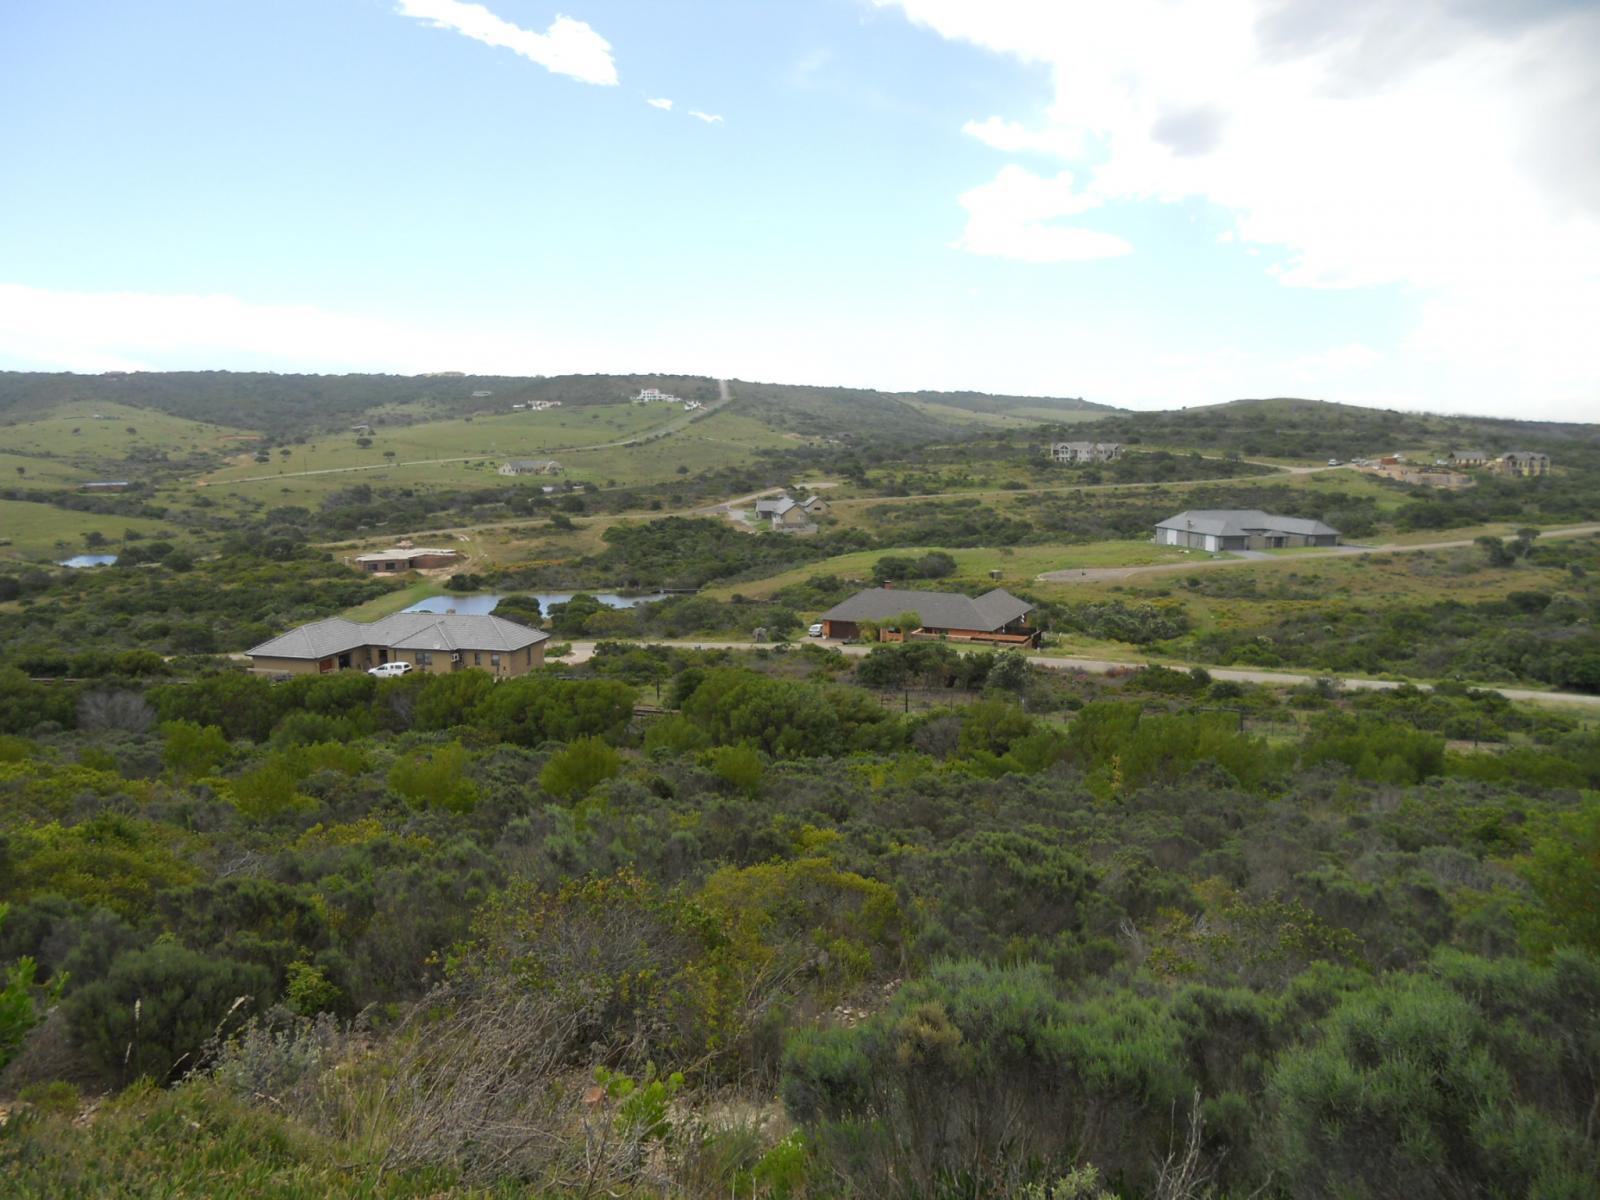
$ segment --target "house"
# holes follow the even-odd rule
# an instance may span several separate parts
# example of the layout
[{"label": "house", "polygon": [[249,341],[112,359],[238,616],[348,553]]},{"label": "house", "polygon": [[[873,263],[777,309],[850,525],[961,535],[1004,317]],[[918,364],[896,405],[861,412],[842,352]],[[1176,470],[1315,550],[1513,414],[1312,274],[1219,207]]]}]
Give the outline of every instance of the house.
[{"label": "house", "polygon": [[531,411],[544,411],[561,406],[562,402],[558,400],[540,400],[529,402],[525,407]]},{"label": "house", "polygon": [[85,482],[79,485],[79,490],[89,492],[117,492],[124,491],[132,486],[130,481],[122,480],[99,480]]},{"label": "house", "polygon": [[800,507],[804,509],[807,514],[813,517],[829,514],[830,508],[820,496],[812,495],[800,503]]},{"label": "house", "polygon": [[539,475],[556,475],[561,473],[561,466],[556,460],[547,460],[519,459],[521,460],[508,460],[497,469],[497,473],[503,476]]},{"label": "house", "polygon": [[1265,513],[1259,510],[1187,510],[1156,524],[1154,541],[1158,544],[1185,547],[1209,551],[1256,550],[1306,546],[1335,546],[1339,544],[1339,532],[1321,521]]},{"label": "house", "polygon": [[370,573],[379,574],[457,565],[459,553],[454,549],[398,547],[379,552],[369,553],[356,556],[355,561],[360,568]]},{"label": "house", "polygon": [[411,662],[415,671],[438,674],[471,668],[483,669],[501,677],[523,675],[542,663],[548,634],[492,615],[448,615],[400,612],[368,624],[335,617],[303,625],[248,650],[253,670],[266,673],[300,675],[332,673],[341,670],[364,670],[389,662]]},{"label": "house", "polygon": [[[956,593],[903,590],[881,587],[861,591],[820,615],[824,636],[831,638],[854,638],[860,636],[862,623],[878,626],[878,639],[891,641],[940,639],[1022,647],[1036,645],[1040,633],[1028,625],[1027,616],[1035,607],[999,587],[975,598]],[[919,622],[913,629],[890,629],[883,626],[910,612]]]},{"label": "house", "polygon": [[772,499],[764,499],[756,501],[755,510],[758,519],[765,519],[769,521],[772,528],[777,531],[798,531],[812,528],[812,523],[805,507],[787,495]]},{"label": "house", "polygon": [[1075,465],[1110,462],[1122,458],[1124,451],[1122,444],[1111,442],[1068,441],[1052,443],[1049,453],[1053,461]]},{"label": "house", "polygon": [[1520,477],[1532,477],[1546,475],[1550,469],[1550,459],[1547,454],[1529,451],[1513,451],[1500,456],[1493,465],[1493,469],[1502,473]]},{"label": "house", "polygon": [[680,402],[678,397],[655,388],[642,388],[634,399],[635,403],[647,404],[654,402]]},{"label": "house", "polygon": [[702,409],[704,406],[701,401],[694,399],[690,399],[683,402],[683,408],[685,412],[690,412]]},{"label": "house", "polygon": [[481,390],[474,390],[471,394],[471,398],[484,398],[491,397],[493,394],[492,390]]},{"label": "house", "polygon": [[1486,452],[1479,450],[1464,450],[1462,451],[1452,451],[1447,454],[1444,461],[1449,465],[1460,468],[1485,466],[1490,460],[1490,456]]}]

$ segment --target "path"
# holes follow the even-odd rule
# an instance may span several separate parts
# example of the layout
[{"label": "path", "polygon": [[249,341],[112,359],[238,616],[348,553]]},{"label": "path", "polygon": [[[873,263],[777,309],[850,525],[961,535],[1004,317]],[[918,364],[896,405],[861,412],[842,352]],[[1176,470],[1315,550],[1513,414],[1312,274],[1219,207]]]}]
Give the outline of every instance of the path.
[{"label": "path", "polygon": [[[1038,581],[1050,583],[1078,583],[1120,581],[1140,575],[1241,565],[1265,561],[1307,563],[1345,556],[1381,553],[1405,553],[1464,548],[1474,545],[1474,539],[1454,540],[1420,543],[1387,543],[1373,546],[1347,545],[1330,548],[1321,553],[1301,553],[1285,556],[1253,551],[1235,552],[1236,557],[1114,568],[1068,568],[1042,573],[1036,577]],[[1541,530],[1540,539],[1555,539],[1600,533],[1600,522],[1581,525]],[[1512,540],[1516,534],[1505,534],[1501,540]]]},{"label": "path", "polygon": [[[719,396],[717,400],[701,409],[687,413],[654,429],[622,439],[586,445],[550,447],[541,452],[567,454],[637,445],[662,438],[678,432],[694,422],[712,414],[731,402],[731,394],[727,380],[718,380]],[[315,469],[218,480],[210,480],[202,476],[195,481],[197,486],[225,486],[244,483],[387,469],[420,465],[434,465],[481,460],[497,456],[489,452],[455,457],[397,461],[353,466]]]},{"label": "path", "polygon": [[[1315,674],[1208,666],[1202,667],[1216,680],[1290,687],[1312,683],[1332,677],[1345,690],[1392,690],[1411,685],[1429,691],[1433,685],[1427,682],[1332,676],[1327,672]],[[1116,661],[1085,657],[1028,654],[1029,661],[1040,668],[1102,674],[1135,669],[1151,664],[1141,661]],[[1600,709],[1600,695],[1558,692],[1477,684],[1484,690],[1492,690],[1512,701],[1552,705],[1572,705]],[[772,643],[655,639],[640,639],[638,644],[671,646],[702,650],[720,649],[735,650],[773,649]],[[567,656],[548,661],[559,664],[582,664],[592,659],[597,642],[577,641]],[[811,638],[811,643],[838,650],[849,657],[862,657],[871,651],[872,646]],[[1171,669],[1187,670],[1198,664],[1178,662],[1160,662]],[[955,646],[959,653],[981,652],[984,648]]]}]

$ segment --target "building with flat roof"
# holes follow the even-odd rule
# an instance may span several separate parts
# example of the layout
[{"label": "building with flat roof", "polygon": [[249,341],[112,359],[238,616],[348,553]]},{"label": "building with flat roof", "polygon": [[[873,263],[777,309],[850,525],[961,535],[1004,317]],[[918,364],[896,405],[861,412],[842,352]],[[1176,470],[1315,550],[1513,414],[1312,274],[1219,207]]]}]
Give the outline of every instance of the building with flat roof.
[{"label": "building with flat roof", "polygon": [[371,573],[392,573],[415,569],[419,570],[454,565],[460,561],[458,550],[445,548],[392,548],[382,551],[357,555],[354,560],[360,568]]}]

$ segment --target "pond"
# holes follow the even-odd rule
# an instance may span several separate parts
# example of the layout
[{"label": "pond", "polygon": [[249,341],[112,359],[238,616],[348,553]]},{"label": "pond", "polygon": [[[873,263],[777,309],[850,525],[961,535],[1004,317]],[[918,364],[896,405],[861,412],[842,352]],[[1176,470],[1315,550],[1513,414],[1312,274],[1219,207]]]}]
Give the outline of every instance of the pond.
[{"label": "pond", "polygon": [[[458,595],[442,594],[428,597],[406,608],[404,612],[449,613],[477,615],[492,613],[505,594],[496,593],[470,593]],[[668,593],[656,593],[629,595],[601,592],[590,592],[599,602],[613,608],[628,608],[665,599]],[[531,595],[539,601],[542,612],[548,612],[551,605],[565,603],[578,593],[517,593]]]},{"label": "pond", "polygon": [[75,569],[114,564],[118,559],[117,554],[80,554],[57,563],[62,566]]}]

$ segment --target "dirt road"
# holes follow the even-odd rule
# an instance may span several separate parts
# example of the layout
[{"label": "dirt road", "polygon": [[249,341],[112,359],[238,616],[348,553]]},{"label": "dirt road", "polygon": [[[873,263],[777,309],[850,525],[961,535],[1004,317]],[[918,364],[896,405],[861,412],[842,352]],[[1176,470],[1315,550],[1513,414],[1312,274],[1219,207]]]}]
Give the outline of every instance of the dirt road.
[{"label": "dirt road", "polygon": [[[1358,677],[1334,677],[1326,673],[1314,674],[1207,666],[1203,668],[1216,680],[1289,687],[1311,683],[1324,678],[1336,678],[1341,688],[1352,690],[1393,690],[1411,684],[1427,691],[1433,686],[1428,682],[1387,680]],[[1141,661],[1116,661],[1085,657],[1030,654],[1028,660],[1039,668],[1100,674],[1136,669],[1147,664]],[[1600,710],[1600,695],[1543,691],[1532,689],[1483,685],[1513,701],[1553,705],[1572,705]],[[713,649],[746,650],[773,649],[770,643],[681,640],[645,640],[640,643],[706,650]],[[592,659],[596,643],[591,641],[573,642],[569,655],[549,661],[560,664],[582,664]],[[863,657],[872,647],[811,638],[811,643],[838,650],[849,657]],[[1185,671],[1195,664],[1163,661],[1162,665]],[[964,654],[977,651],[964,647],[955,647]]]},{"label": "dirt road", "polygon": [[[1118,581],[1149,574],[1191,571],[1241,565],[1266,561],[1308,563],[1341,556],[1434,551],[1469,547],[1474,544],[1472,538],[1407,544],[1391,543],[1370,546],[1348,545],[1331,548],[1322,553],[1306,553],[1284,556],[1260,552],[1244,552],[1233,558],[1203,559],[1187,562],[1108,568],[1068,568],[1042,573],[1036,577],[1040,582],[1059,583],[1077,583]],[[1553,539],[1600,533],[1600,522],[1542,530],[1540,539]],[[1508,533],[1502,540],[1510,540],[1516,535]]]}]

